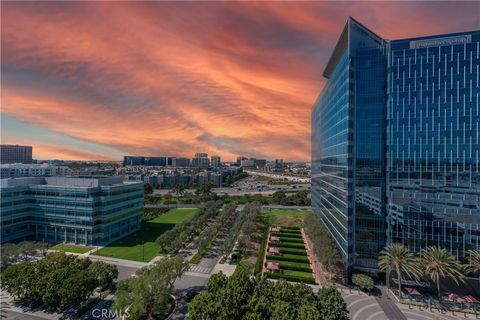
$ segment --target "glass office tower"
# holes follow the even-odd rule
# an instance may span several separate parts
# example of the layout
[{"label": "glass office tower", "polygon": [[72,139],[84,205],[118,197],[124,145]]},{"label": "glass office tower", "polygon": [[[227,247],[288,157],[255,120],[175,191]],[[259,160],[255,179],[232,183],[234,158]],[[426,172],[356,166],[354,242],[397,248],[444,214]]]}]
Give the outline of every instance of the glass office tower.
[{"label": "glass office tower", "polygon": [[319,214],[338,245],[348,267],[375,268],[377,255],[380,249],[385,243],[385,212],[384,208],[385,188],[385,166],[386,80],[386,42],[350,17],[323,74],[328,80],[312,112],[312,204],[315,211]]},{"label": "glass office tower", "polygon": [[480,144],[479,139],[479,97],[480,31],[464,33],[391,41],[388,65],[389,71],[388,136],[388,191],[389,241],[402,243],[415,252],[427,246],[435,245],[447,248],[459,259],[464,258],[466,250],[480,247],[480,184],[479,161]]},{"label": "glass office tower", "polygon": [[467,250],[480,248],[479,97],[480,31],[391,41],[383,40],[350,17],[323,74],[328,80],[312,111],[312,207],[320,216],[335,240],[349,268],[376,271],[379,251],[388,243],[399,242],[417,252],[427,246],[436,245],[449,249],[458,259],[463,259]]}]

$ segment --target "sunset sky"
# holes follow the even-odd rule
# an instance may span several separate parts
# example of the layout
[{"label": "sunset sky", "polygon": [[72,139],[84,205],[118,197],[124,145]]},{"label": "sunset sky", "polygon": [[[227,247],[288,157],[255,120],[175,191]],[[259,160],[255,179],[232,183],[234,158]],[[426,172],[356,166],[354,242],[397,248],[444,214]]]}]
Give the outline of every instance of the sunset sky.
[{"label": "sunset sky", "polygon": [[120,160],[123,155],[150,155],[191,156],[196,152],[218,154],[228,161],[239,155],[306,161],[310,159],[310,114],[312,106],[324,83],[321,74],[348,17],[352,16],[383,37],[389,39],[480,29],[480,4],[473,2],[466,3],[426,2],[392,3],[370,2],[361,3],[337,2],[294,3],[266,2],[261,3],[123,2],[36,2],[1,2],[1,143],[34,145],[34,159],[61,159]]}]

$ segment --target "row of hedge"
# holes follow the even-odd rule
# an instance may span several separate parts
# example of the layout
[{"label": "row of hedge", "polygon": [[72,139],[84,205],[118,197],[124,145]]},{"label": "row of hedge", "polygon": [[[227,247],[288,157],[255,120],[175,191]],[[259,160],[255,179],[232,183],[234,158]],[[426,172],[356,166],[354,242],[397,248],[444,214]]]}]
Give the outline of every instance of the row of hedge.
[{"label": "row of hedge", "polygon": [[301,243],[303,245],[304,242],[302,238],[296,238],[281,236],[280,239],[281,242],[297,243]]},{"label": "row of hedge", "polygon": [[305,263],[305,264],[293,262],[281,261],[277,261],[273,260],[272,262],[278,263],[280,268],[282,269],[296,271],[309,272],[311,273],[312,271],[309,265]]},{"label": "row of hedge", "polygon": [[281,248],[297,248],[304,249],[305,247],[303,243],[297,243],[285,242],[279,241],[281,242],[273,243],[272,242],[272,246],[275,246]]},{"label": "row of hedge", "polygon": [[267,255],[267,258],[270,259],[275,260],[297,262],[302,262],[309,263],[308,257],[304,256],[299,256],[291,255],[287,256],[283,255]]},{"label": "row of hedge", "polygon": [[282,237],[296,238],[303,239],[302,235],[300,234],[292,233],[288,233],[280,232],[278,233],[274,233],[275,236]]},{"label": "row of hedge", "polygon": [[279,248],[280,253],[285,254],[292,254],[304,256],[307,256],[307,253],[305,249],[297,248]]},{"label": "row of hedge", "polygon": [[309,278],[291,275],[288,275],[280,273],[265,273],[265,274],[267,278],[276,279],[284,279],[288,281],[299,282],[309,284],[316,284],[314,279],[313,276]]}]

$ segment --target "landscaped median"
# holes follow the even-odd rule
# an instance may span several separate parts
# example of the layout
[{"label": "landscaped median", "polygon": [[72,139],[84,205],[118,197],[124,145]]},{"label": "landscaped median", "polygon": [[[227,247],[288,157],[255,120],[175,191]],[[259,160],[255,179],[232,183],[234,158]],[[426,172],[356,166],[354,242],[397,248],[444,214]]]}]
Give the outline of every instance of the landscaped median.
[{"label": "landscaped median", "polygon": [[312,284],[316,283],[312,273],[309,260],[300,228],[288,228],[272,227],[270,231],[267,250],[264,263],[264,274],[267,278],[278,279],[283,279],[290,281]]}]

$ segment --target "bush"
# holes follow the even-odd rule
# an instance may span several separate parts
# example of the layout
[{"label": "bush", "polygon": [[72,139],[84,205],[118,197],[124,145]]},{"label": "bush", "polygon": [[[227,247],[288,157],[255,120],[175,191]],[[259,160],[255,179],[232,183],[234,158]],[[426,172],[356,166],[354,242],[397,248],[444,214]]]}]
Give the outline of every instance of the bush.
[{"label": "bush", "polygon": [[292,275],[288,275],[280,273],[265,273],[265,274],[267,278],[276,279],[284,279],[288,281],[305,283],[310,284],[316,284],[314,279],[313,276],[309,278],[305,277],[296,276]]},{"label": "bush", "polygon": [[281,241],[278,243],[271,244],[277,247],[284,248],[299,248],[304,249],[305,247],[303,243],[299,243],[283,242]]},{"label": "bush", "polygon": [[307,253],[305,249],[297,248],[280,248],[280,253],[285,254],[293,254],[298,255],[307,256]]},{"label": "bush", "polygon": [[177,204],[177,201],[175,200],[166,200],[165,199],[164,204],[167,205]]},{"label": "bush", "polygon": [[294,243],[299,243],[303,244],[304,243],[303,239],[296,238],[290,237],[280,236],[280,240],[281,242]]},{"label": "bush", "polygon": [[352,277],[352,283],[359,287],[363,290],[372,290],[374,286],[374,284],[373,280],[370,276],[363,274],[353,274]]},{"label": "bush", "polygon": [[263,255],[265,248],[265,240],[261,240],[259,245],[257,261],[256,262],[254,272],[255,275],[260,273],[262,270]]},{"label": "bush", "polygon": [[283,255],[275,256],[277,255],[267,255],[267,257],[268,259],[284,261],[299,262],[303,262],[308,263],[309,261],[307,257],[305,256],[297,256],[291,255],[287,256]]},{"label": "bush", "polygon": [[312,271],[309,265],[310,264],[294,262],[274,261],[275,262],[279,263],[279,267],[282,269],[296,271],[306,272],[310,272],[311,273]]},{"label": "bush", "polygon": [[195,265],[199,263],[201,261],[202,257],[203,256],[199,253],[196,253],[191,259],[189,262],[191,264],[195,264]]},{"label": "bush", "polygon": [[279,237],[283,237],[292,238],[303,239],[302,235],[300,233],[296,234],[298,233],[281,232],[274,234]]}]

